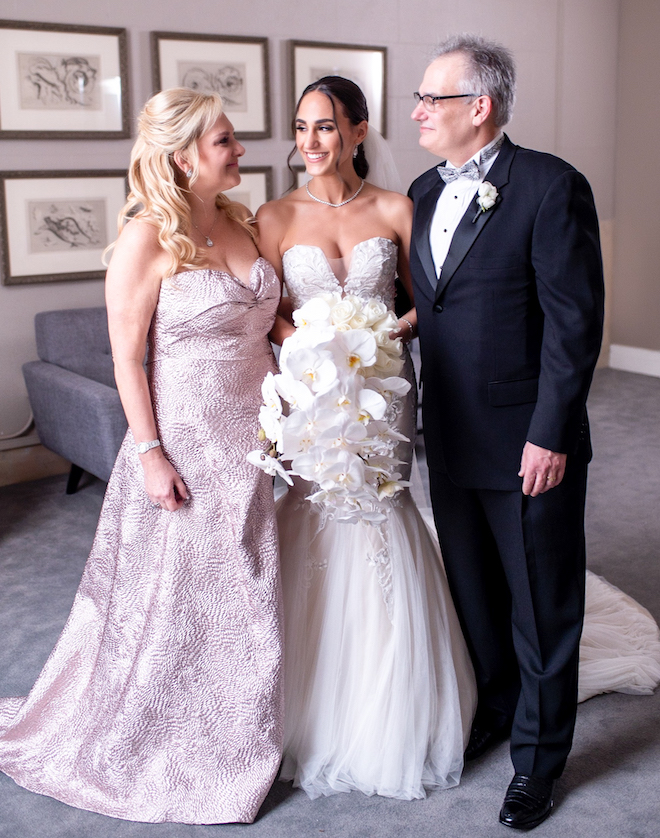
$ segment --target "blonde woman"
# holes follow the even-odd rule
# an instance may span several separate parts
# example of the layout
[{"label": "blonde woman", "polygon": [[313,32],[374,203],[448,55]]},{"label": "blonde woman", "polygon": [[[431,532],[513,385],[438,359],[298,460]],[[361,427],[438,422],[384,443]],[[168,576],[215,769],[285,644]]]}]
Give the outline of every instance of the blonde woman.
[{"label": "blonde woman", "polygon": [[268,340],[281,290],[271,266],[258,256],[246,209],[220,194],[240,182],[238,161],[245,151],[235,138],[219,97],[174,88],[155,95],[144,107],[129,170],[130,191],[107,276],[107,306],[117,385],[130,427],[110,479],[94,545],[65,629],[28,698],[0,700],[0,768],[26,788],[99,813],[137,821],[197,823],[252,822],[269,788],[281,759],[280,615],[277,543],[270,478],[246,462],[246,453],[256,448],[261,381],[275,366]]}]

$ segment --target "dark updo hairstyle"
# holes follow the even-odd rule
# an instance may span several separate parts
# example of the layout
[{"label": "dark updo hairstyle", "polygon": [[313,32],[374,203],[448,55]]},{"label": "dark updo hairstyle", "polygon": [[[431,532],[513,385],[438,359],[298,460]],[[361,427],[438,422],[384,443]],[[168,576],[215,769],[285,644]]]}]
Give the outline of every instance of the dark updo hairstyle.
[{"label": "dark updo hairstyle", "polygon": [[[310,84],[305,88],[296,105],[292,126],[295,137],[296,129],[296,118],[302,99],[309,93],[317,91],[326,95],[332,106],[334,121],[337,126],[336,111],[336,101],[341,104],[345,115],[353,125],[358,125],[364,121],[368,122],[369,116],[366,98],[358,85],[348,79],[338,76],[325,76]],[[357,155],[353,160],[354,169],[358,176],[363,179],[368,175],[369,165],[361,142],[357,148]],[[295,184],[295,175],[291,166],[291,161],[297,150],[295,146],[287,160],[288,166],[294,176]],[[341,147],[343,151],[343,141],[340,134]]]}]

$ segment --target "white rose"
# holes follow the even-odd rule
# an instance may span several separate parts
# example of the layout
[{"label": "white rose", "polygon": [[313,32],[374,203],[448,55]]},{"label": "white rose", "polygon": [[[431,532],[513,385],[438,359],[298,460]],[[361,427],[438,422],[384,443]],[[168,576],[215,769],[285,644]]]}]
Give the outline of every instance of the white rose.
[{"label": "white rose", "polygon": [[372,326],[387,315],[387,308],[383,303],[375,299],[370,299],[363,305],[362,312],[367,319],[368,325]]},{"label": "white rose", "polygon": [[353,329],[364,329],[369,326],[368,318],[362,313],[357,313],[350,321],[349,325]]},{"label": "white rose", "polygon": [[482,210],[486,211],[490,209],[495,205],[498,195],[498,191],[492,184],[487,181],[483,181],[478,188],[478,203]]},{"label": "white rose", "polygon": [[336,326],[342,324],[348,324],[359,312],[353,301],[348,298],[346,298],[332,307],[330,315],[332,324]]}]

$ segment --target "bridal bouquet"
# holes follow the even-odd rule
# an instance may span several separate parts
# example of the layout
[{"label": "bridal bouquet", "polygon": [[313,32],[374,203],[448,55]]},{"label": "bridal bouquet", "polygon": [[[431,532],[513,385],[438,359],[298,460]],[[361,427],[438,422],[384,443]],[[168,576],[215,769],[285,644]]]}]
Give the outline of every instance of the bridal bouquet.
[{"label": "bridal bouquet", "polygon": [[260,410],[261,438],[271,442],[270,452],[258,450],[248,453],[248,461],[271,474],[279,474],[291,485],[291,475],[297,475],[313,484],[313,490],[306,499],[322,506],[327,515],[341,521],[378,523],[384,520],[384,502],[410,483],[402,480],[397,468],[401,461],[395,458],[394,451],[399,441],[409,441],[392,427],[398,411],[397,400],[408,392],[411,384],[399,376],[403,365],[401,339],[390,339],[389,333],[399,325],[396,317],[381,301],[336,293],[315,296],[292,314],[296,330],[282,345],[279,374],[268,373],[262,385],[263,404]]}]

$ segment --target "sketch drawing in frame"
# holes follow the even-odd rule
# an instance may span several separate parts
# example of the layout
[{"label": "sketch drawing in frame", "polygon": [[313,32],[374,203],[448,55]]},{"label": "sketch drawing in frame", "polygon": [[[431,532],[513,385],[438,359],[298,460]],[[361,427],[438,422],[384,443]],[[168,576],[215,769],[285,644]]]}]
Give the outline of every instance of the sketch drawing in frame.
[{"label": "sketch drawing in frame", "polygon": [[369,110],[369,121],[382,135],[386,137],[387,121],[387,48],[322,42],[291,40],[289,44],[290,88],[290,97],[292,111],[306,86],[326,75],[338,75],[349,79],[359,85],[366,97]]},{"label": "sketch drawing in frame", "polygon": [[292,184],[291,170],[287,169],[288,180],[287,183],[287,190],[300,188],[306,185],[312,178],[307,172],[304,165],[293,165],[291,168],[294,174],[294,179]]},{"label": "sketch drawing in frame", "polygon": [[228,190],[224,193],[227,197],[246,206],[255,214],[259,207],[273,198],[273,171],[271,166],[248,166],[240,168],[241,184]]},{"label": "sketch drawing in frame", "polygon": [[155,90],[182,86],[203,92],[217,92],[222,96],[226,113],[233,125],[237,139],[265,139],[271,137],[271,130],[268,85],[268,38],[257,38],[164,32],[151,32],[153,84]]},{"label": "sketch drawing in frame", "polygon": [[96,171],[0,172],[0,235],[2,243],[3,285],[16,285],[71,280],[102,279],[105,275],[102,255],[106,247],[116,239],[118,233],[117,220],[126,198],[126,173],[121,170]]},{"label": "sketch drawing in frame", "polygon": [[130,137],[126,29],[0,20],[0,138],[13,139],[117,139]]}]

